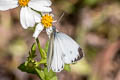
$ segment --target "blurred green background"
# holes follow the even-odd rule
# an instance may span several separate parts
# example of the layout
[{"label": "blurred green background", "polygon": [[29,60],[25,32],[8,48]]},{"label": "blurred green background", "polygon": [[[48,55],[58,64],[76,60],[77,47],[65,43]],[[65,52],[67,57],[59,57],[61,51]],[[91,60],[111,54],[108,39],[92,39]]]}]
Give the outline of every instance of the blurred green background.
[{"label": "blurred green background", "polygon": [[[52,0],[53,4],[52,6],[56,21],[60,16],[62,13],[66,13],[58,25],[56,26],[58,30],[67,34],[77,41],[84,50],[85,54],[85,55],[84,59],[80,60],[78,63],[71,65],[71,72],[61,71],[63,72],[57,73],[59,80],[120,80],[120,1],[118,0]],[[24,30],[21,26],[19,20],[19,8],[18,8],[7,11],[3,11],[5,12],[0,11],[0,80],[39,80],[39,78],[35,75],[24,73],[17,69],[18,65],[25,61],[25,60],[28,55],[30,48],[35,41],[32,37],[33,32],[30,30]],[[40,42],[43,48],[48,38],[44,30],[40,35],[39,38]]]}]

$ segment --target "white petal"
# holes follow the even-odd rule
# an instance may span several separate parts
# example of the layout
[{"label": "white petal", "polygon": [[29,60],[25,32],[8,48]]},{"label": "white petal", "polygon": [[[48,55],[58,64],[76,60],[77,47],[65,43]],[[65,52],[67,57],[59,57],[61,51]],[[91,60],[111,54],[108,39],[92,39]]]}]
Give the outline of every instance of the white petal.
[{"label": "white petal", "polygon": [[35,31],[33,35],[34,38],[37,38],[38,37],[40,33],[44,28],[40,22],[36,27]]},{"label": "white petal", "polygon": [[50,34],[53,32],[53,28],[51,27],[49,28],[47,28],[46,31],[47,34],[50,38]]},{"label": "white petal", "polygon": [[10,9],[15,8],[18,6],[18,0],[0,0],[0,10],[4,10],[2,11]]},{"label": "white petal", "polygon": [[23,28],[26,29],[29,27],[34,27],[35,23],[35,19],[31,9],[28,7],[22,7],[20,13],[20,20]]},{"label": "white petal", "polygon": [[29,3],[29,4],[41,6],[51,6],[52,4],[53,3],[49,0],[31,0]]},{"label": "white petal", "polygon": [[[30,1],[28,5],[29,7],[33,8],[33,9],[41,12],[51,12],[53,10],[50,7],[47,6],[43,6],[44,3],[42,3],[42,4],[39,2],[43,0],[38,1],[39,3],[37,3],[37,1],[31,1],[31,2]],[[43,2],[44,2],[44,1]],[[39,3],[40,3],[40,4]],[[41,4],[41,5],[40,5]]]},{"label": "white petal", "polygon": [[42,18],[40,14],[32,10],[31,10],[35,20],[35,22],[39,23],[40,21],[41,23],[41,18]]}]

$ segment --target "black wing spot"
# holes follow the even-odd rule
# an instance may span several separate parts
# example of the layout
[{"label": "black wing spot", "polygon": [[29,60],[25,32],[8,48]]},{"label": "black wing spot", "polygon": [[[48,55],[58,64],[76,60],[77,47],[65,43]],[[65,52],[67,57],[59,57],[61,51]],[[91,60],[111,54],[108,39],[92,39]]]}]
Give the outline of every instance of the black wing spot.
[{"label": "black wing spot", "polygon": [[82,49],[79,47],[78,49],[79,55],[77,59],[77,61],[81,59],[82,57],[83,59],[84,54]]},{"label": "black wing spot", "polygon": [[63,66],[62,64],[62,68],[63,70]]},{"label": "black wing spot", "polygon": [[72,59],[72,64],[74,62]]},{"label": "black wing spot", "polygon": [[76,57],[74,61],[77,61]]}]

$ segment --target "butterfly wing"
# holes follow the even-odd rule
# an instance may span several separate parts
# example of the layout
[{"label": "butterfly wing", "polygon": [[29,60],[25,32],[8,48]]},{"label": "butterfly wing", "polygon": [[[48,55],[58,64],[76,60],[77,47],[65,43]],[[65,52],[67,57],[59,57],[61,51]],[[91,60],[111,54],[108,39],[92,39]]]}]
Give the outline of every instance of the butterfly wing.
[{"label": "butterfly wing", "polygon": [[54,47],[54,51],[53,58],[52,62],[51,67],[54,72],[61,72],[59,71],[63,70],[64,66],[64,62],[62,58],[62,53],[60,45],[59,38],[57,35],[57,33],[55,34]]},{"label": "butterfly wing", "polygon": [[63,33],[59,32],[58,34],[57,32],[58,41],[60,45],[62,53],[62,58],[64,62],[64,63],[68,64],[73,63],[81,59],[84,55],[84,54],[81,48],[80,49],[80,45],[79,45],[71,38],[67,35]]},{"label": "butterfly wing", "polygon": [[56,33],[55,32],[54,43],[54,50],[53,54],[54,52],[53,57],[51,67],[54,72],[61,72],[59,71],[63,70],[64,66],[64,64],[68,64],[73,63],[76,61],[80,60],[83,56],[83,54],[82,50],[78,44],[71,38],[65,34],[60,32]]},{"label": "butterfly wing", "polygon": [[48,72],[50,70],[53,57],[54,51],[53,53],[54,49],[54,33],[51,33],[50,37],[48,50],[47,55],[47,62]]}]

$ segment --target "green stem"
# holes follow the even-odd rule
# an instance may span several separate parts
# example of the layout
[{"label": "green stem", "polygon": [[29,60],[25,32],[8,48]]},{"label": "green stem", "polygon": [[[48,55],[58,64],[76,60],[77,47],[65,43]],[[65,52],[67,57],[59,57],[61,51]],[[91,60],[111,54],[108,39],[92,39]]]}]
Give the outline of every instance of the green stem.
[{"label": "green stem", "polygon": [[45,59],[41,59],[41,61],[36,63],[37,68],[40,64],[48,64],[46,62],[48,61]]},{"label": "green stem", "polygon": [[40,45],[39,39],[37,38],[36,40],[38,47],[41,57],[42,58],[44,58],[44,54]]},{"label": "green stem", "polygon": [[33,9],[32,10],[40,14],[42,18],[42,15],[43,17],[42,13]]},{"label": "green stem", "polygon": [[43,16],[41,12],[40,11],[41,18]]}]

